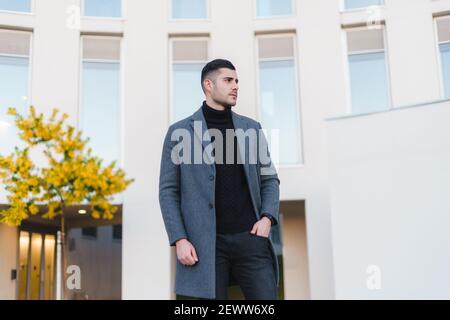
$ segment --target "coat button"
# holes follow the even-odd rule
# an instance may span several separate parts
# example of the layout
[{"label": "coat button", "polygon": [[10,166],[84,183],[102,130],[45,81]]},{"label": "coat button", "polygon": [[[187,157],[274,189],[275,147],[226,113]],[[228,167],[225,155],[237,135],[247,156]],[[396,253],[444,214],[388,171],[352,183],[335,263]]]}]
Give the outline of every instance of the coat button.
[{"label": "coat button", "polygon": [[209,205],[210,209],[213,209],[214,207],[214,206],[211,202]]},{"label": "coat button", "polygon": [[214,179],[214,175],[210,175],[209,178],[212,182]]}]

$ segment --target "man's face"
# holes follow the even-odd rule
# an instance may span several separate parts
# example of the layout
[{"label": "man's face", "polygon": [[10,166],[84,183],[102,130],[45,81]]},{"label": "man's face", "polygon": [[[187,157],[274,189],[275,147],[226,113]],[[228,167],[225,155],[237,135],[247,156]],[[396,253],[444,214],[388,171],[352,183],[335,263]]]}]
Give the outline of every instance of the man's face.
[{"label": "man's face", "polygon": [[215,102],[224,106],[235,106],[237,102],[238,90],[238,80],[236,71],[229,69],[225,68],[221,68],[217,71],[215,79],[211,85],[211,89],[210,91],[211,97]]}]

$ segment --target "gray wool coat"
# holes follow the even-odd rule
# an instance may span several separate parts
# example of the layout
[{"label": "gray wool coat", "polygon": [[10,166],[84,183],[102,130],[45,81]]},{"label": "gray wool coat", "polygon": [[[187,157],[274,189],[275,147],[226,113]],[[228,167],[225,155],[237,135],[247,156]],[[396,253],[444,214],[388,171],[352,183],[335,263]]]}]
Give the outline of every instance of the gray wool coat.
[{"label": "gray wool coat", "polygon": [[[193,266],[185,266],[176,259],[175,292],[181,295],[211,299],[215,299],[215,261],[216,239],[216,219],[214,203],[215,195],[215,171],[214,158],[212,154],[199,164],[181,163],[173,160],[174,154],[179,156],[189,155],[176,149],[181,140],[173,139],[171,135],[183,129],[192,137],[190,142],[193,151],[196,143],[204,150],[212,141],[205,141],[205,136],[210,139],[206,122],[201,107],[193,115],[175,123],[170,126],[166,135],[163,146],[160,171],[159,192],[159,200],[162,214],[170,246],[174,246],[178,239],[187,238],[195,247],[199,261]],[[272,215],[278,222],[279,200],[279,179],[272,162],[266,160],[262,162],[258,152],[257,161],[250,162],[248,157],[250,145],[238,141],[239,154],[246,154],[244,169],[256,218],[260,220],[262,212]],[[257,130],[261,129],[260,123],[247,117],[239,115],[232,111],[232,119],[235,129],[253,129]],[[273,258],[277,285],[279,285],[279,275],[277,257],[274,250],[271,231],[269,238],[270,247]],[[270,160],[265,137],[258,136],[258,147],[266,150]],[[194,124],[201,124],[202,137],[199,130],[194,130]],[[236,284],[232,277],[231,284]],[[179,151],[173,153],[173,148]],[[190,159],[194,159],[193,152]]]}]

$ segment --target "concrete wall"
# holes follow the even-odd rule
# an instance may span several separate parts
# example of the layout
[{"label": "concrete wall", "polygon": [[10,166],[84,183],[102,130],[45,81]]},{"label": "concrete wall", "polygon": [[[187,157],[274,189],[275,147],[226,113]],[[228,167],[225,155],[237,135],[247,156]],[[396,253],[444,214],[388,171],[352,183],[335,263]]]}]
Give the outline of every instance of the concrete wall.
[{"label": "concrete wall", "polygon": [[165,1],[158,1],[158,6],[153,2],[128,1],[126,8],[127,22],[125,26],[123,43],[124,61],[124,103],[126,107],[124,114],[124,161],[126,172],[137,180],[127,191],[124,198],[123,233],[123,249],[122,298],[127,299],[169,299],[172,291],[171,282],[170,252],[158,203],[158,188],[160,153],[165,132],[168,126],[168,39],[164,32],[166,11]]},{"label": "concrete wall", "polygon": [[450,234],[447,229],[450,224],[448,193],[450,189],[450,130],[447,123],[450,118],[450,101],[446,101],[371,115],[331,120],[328,125],[329,133],[332,224],[336,299],[450,299],[450,275],[448,271],[450,263]]}]

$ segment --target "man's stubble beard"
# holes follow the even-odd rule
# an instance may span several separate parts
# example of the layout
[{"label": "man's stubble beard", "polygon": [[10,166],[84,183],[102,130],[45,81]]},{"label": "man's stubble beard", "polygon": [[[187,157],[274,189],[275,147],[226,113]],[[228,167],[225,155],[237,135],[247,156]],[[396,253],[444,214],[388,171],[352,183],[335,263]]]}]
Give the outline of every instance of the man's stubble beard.
[{"label": "man's stubble beard", "polygon": [[234,106],[235,106],[237,102],[237,98],[236,101],[232,102],[231,104],[227,101],[225,100],[227,99],[221,100],[223,99],[218,100],[213,98],[213,101],[225,107],[226,108],[230,108],[230,109]]}]

